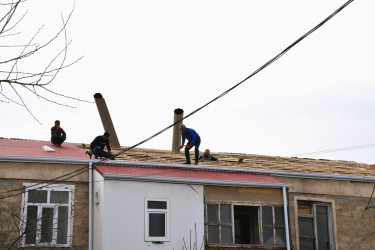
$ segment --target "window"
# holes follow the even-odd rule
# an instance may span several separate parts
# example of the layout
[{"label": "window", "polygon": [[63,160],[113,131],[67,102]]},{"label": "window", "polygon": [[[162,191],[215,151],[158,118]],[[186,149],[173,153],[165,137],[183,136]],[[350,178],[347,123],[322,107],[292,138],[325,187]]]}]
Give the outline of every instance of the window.
[{"label": "window", "polygon": [[145,202],[145,241],[168,241],[169,237],[168,229],[169,213],[168,214],[169,207],[168,200],[162,199],[146,199]]},{"label": "window", "polygon": [[207,204],[206,216],[207,244],[214,244],[226,245],[231,244],[242,244],[272,246],[286,246],[285,233],[284,212],[283,207],[263,206],[256,206],[229,204],[213,203],[211,204]]},{"label": "window", "polygon": [[334,249],[334,237],[333,232],[332,211],[332,207],[330,203],[313,202],[303,201],[298,201],[298,217],[299,239],[299,243],[300,249],[313,249],[325,250]]},{"label": "window", "polygon": [[24,195],[24,208],[23,215],[24,221],[21,233],[23,236],[22,243],[24,246],[37,247],[43,246],[50,247],[48,246],[64,247],[71,246],[72,238],[72,221],[73,217],[72,204],[74,192],[74,186],[70,185],[50,185],[47,187],[43,187],[43,185],[29,184],[25,184],[26,188],[26,191]]}]

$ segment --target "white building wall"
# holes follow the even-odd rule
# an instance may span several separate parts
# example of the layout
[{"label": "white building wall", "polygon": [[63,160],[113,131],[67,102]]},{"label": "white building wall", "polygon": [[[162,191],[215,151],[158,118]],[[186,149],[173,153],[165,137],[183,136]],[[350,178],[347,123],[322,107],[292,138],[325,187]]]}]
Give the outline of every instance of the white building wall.
[{"label": "white building wall", "polygon": [[[196,242],[199,250],[203,244],[204,230],[204,197],[202,185],[193,185],[145,182],[110,180],[104,181],[104,192],[105,202],[104,207],[98,206],[99,210],[104,209],[103,226],[104,224],[104,239],[97,241],[105,243],[102,249],[111,250],[122,250],[127,249],[131,250],[156,249],[182,249],[185,240],[187,248],[190,249],[190,233],[191,235],[191,250]],[[161,243],[145,242],[145,198],[162,199],[169,199],[169,241]]]},{"label": "white building wall", "polygon": [[[97,172],[93,171],[93,225],[93,249],[96,250],[100,250],[104,249],[104,220],[103,222],[104,216],[104,180],[102,176]],[[97,197],[96,192],[99,196]]]}]

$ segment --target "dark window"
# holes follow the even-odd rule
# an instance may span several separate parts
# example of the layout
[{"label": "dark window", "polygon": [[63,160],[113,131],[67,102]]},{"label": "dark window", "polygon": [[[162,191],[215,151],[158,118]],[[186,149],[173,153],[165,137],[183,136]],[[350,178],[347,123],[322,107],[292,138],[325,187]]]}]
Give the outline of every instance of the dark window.
[{"label": "dark window", "polygon": [[167,202],[165,201],[148,201],[148,208],[151,209],[167,209]]},{"label": "dark window", "polygon": [[53,226],[53,219],[54,209],[52,208],[42,208],[42,213],[41,232],[41,242],[45,242],[50,243],[52,242]]},{"label": "dark window", "polygon": [[299,235],[299,239],[300,249],[309,249],[316,250],[314,249],[325,250],[334,249],[334,236],[332,230],[331,231],[332,226],[331,205],[328,203],[308,202],[298,201],[298,217]]},{"label": "dark window", "polygon": [[207,231],[208,236],[207,241],[210,244],[233,244],[232,229],[232,209],[230,204],[207,204],[207,220],[208,228],[207,226],[208,233]]},{"label": "dark window", "polygon": [[24,236],[22,242],[25,246],[31,245],[32,246],[47,245],[52,247],[57,246],[65,247],[71,244],[68,233],[69,231],[71,214],[69,213],[71,208],[71,195],[72,191],[71,189],[61,190],[62,191],[51,189],[35,190],[27,190],[25,197],[25,210],[24,214],[26,221],[25,225],[21,228],[24,230]]},{"label": "dark window", "polygon": [[253,206],[234,206],[234,217],[235,231],[235,244],[259,244],[259,230],[258,215],[259,207]]},{"label": "dark window", "polygon": [[230,244],[249,245],[280,246],[286,246],[284,215],[283,207],[263,206],[235,205],[214,203],[212,204],[207,204],[207,212],[206,216],[207,222],[207,244],[219,244],[226,245]]},{"label": "dark window", "polygon": [[149,236],[152,237],[165,237],[165,214],[151,213],[149,215]]},{"label": "dark window", "polygon": [[146,208],[146,216],[147,216],[145,233],[147,241],[151,241],[155,240],[158,241],[163,240],[167,240],[167,232],[168,210],[168,201],[152,200],[146,200],[147,207]]},{"label": "dark window", "polygon": [[30,190],[26,193],[28,193],[28,202],[31,203],[46,203],[47,201],[47,197],[48,191],[42,190]]},{"label": "dark window", "polygon": [[51,201],[49,202],[53,203],[57,203],[68,204],[69,202],[69,192],[67,191],[51,191]]},{"label": "dark window", "polygon": [[26,223],[25,236],[26,236],[25,243],[28,244],[35,244],[36,242],[37,222],[37,217],[38,207],[36,206],[28,206],[27,209]]},{"label": "dark window", "polygon": [[68,207],[62,206],[61,205],[58,209],[58,225],[59,225],[57,229],[57,244],[65,244],[67,243],[68,227]]}]

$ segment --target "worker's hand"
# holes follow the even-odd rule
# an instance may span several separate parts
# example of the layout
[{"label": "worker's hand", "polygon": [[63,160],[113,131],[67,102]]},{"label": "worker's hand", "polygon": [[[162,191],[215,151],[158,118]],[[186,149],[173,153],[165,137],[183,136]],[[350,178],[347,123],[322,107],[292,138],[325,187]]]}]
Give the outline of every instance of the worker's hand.
[{"label": "worker's hand", "polygon": [[191,143],[190,145],[189,143],[186,147],[188,148],[186,149],[191,149],[192,147]]},{"label": "worker's hand", "polygon": [[181,143],[180,148],[183,148],[185,146],[182,144]]}]

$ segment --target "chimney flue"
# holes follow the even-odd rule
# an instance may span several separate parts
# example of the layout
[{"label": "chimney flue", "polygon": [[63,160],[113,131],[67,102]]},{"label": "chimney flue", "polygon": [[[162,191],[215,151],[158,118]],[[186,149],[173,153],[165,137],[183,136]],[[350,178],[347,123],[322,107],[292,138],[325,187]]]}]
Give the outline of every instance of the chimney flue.
[{"label": "chimney flue", "polygon": [[120,148],[120,144],[113,124],[111,118],[110,114],[105,101],[103,97],[100,93],[95,93],[94,97],[99,113],[105,132],[109,132],[110,136],[110,144],[112,148]]},{"label": "chimney flue", "polygon": [[182,118],[183,120],[183,109],[182,109],[179,108],[174,110],[174,123],[175,123],[180,120],[182,120],[181,121],[174,125],[173,129],[172,148],[172,152],[175,153],[179,153],[180,151],[181,136],[180,132],[179,127],[183,123]]}]

